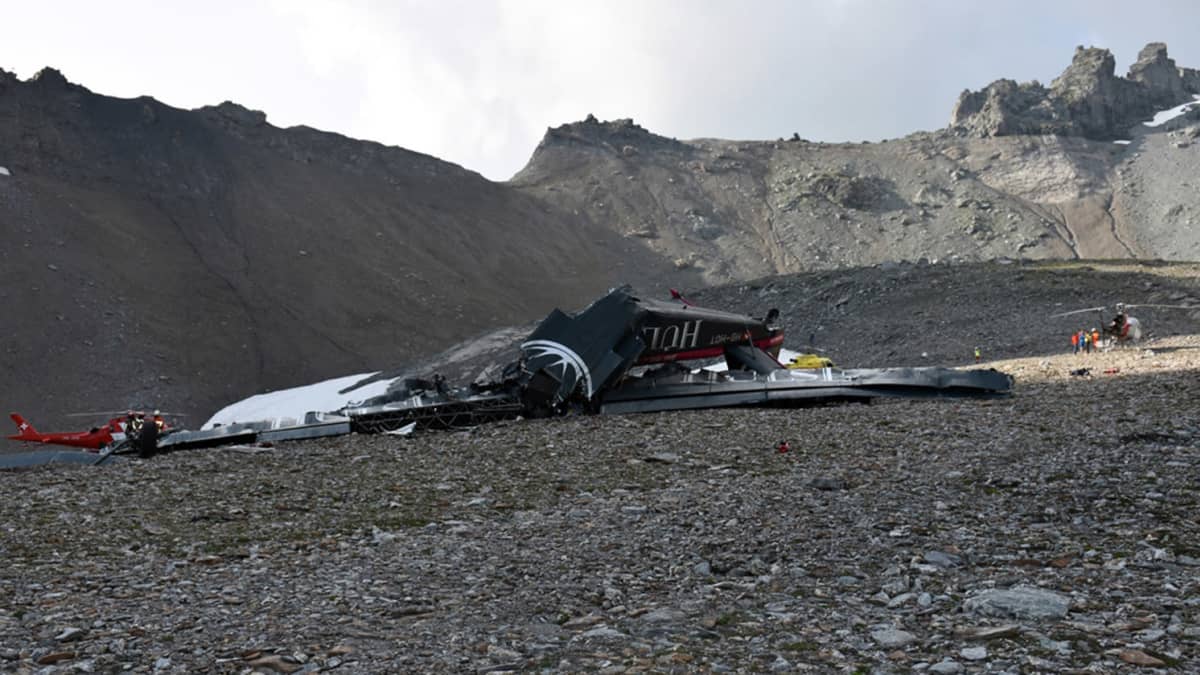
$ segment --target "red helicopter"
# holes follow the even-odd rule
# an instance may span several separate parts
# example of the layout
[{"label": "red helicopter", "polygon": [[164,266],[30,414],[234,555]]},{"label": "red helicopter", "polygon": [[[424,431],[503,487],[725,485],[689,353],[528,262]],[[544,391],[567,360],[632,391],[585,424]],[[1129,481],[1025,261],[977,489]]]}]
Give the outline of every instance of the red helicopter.
[{"label": "red helicopter", "polygon": [[[81,448],[98,451],[110,446],[127,440],[126,428],[129,421],[133,419],[142,419],[149,424],[153,424],[158,420],[162,420],[163,413],[156,411],[151,415],[133,410],[110,419],[102,426],[94,427],[87,431],[69,432],[39,432],[19,414],[15,413],[9,415],[15,423],[19,433],[6,437],[11,440],[26,442],[61,445]],[[169,426],[163,421],[160,427],[164,430]]]}]

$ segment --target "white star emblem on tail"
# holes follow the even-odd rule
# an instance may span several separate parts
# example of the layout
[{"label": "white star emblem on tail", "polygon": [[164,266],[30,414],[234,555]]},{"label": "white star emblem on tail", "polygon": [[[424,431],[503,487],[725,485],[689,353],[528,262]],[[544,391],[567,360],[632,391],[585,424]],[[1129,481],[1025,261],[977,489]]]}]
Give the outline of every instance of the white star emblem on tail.
[{"label": "white star emblem on tail", "polygon": [[531,359],[547,356],[556,356],[557,360],[549,364],[544,368],[560,368],[559,373],[565,381],[567,369],[574,371],[576,381],[583,380],[587,397],[590,399],[594,392],[590,373],[584,361],[570,348],[560,343],[547,340],[532,340],[521,345],[522,350],[529,352]]}]

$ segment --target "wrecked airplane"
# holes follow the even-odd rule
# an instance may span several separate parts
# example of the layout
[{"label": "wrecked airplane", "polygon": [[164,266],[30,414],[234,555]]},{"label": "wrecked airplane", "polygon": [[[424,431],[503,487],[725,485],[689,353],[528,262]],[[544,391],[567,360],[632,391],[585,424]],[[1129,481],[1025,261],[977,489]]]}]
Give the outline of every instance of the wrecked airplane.
[{"label": "wrecked airplane", "polygon": [[[381,433],[415,422],[419,427],[444,427],[519,416],[543,417],[575,411],[606,414],[740,406],[798,406],[829,402],[866,401],[879,397],[994,397],[1011,395],[1013,381],[1009,375],[992,370],[963,371],[949,368],[918,368],[789,370],[776,359],[784,338],[774,310],[761,319],[706,308],[637,298],[628,286],[615,289],[573,317],[555,309],[521,345],[520,358],[508,367],[498,381],[449,390],[443,381],[410,380],[400,389],[338,411],[350,419],[356,432]],[[724,356],[728,371],[695,370],[679,362]]]}]

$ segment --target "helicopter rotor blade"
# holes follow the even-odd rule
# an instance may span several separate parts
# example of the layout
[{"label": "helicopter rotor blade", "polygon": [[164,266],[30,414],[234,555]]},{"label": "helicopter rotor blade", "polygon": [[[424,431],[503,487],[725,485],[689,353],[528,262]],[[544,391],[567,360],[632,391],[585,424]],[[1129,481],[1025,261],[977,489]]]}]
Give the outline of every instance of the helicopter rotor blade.
[{"label": "helicopter rotor blade", "polygon": [[1089,312],[1102,312],[1108,307],[1104,306],[1087,308],[1050,315],[1050,318],[1056,318]]},{"label": "helicopter rotor blade", "polygon": [[1200,310],[1200,306],[1176,305],[1152,304],[1126,304],[1125,307],[1154,308],[1180,309],[1191,310]]},{"label": "helicopter rotor blade", "polygon": [[[122,416],[131,412],[134,413],[150,414],[149,412],[139,409],[127,409],[108,411],[83,412],[69,413],[65,414],[66,417],[87,417],[110,416]],[[160,416],[183,417],[189,416],[184,413],[180,413],[160,411]]]}]

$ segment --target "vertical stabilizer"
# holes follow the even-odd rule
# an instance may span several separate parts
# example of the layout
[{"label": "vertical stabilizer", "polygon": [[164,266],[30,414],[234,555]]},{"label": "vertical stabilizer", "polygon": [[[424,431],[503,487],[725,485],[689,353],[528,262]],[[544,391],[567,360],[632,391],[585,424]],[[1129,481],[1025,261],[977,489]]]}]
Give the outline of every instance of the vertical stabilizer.
[{"label": "vertical stabilizer", "polygon": [[19,434],[8,437],[14,439],[37,438],[38,432],[22,416],[16,413],[11,413],[10,416],[17,428]]}]

